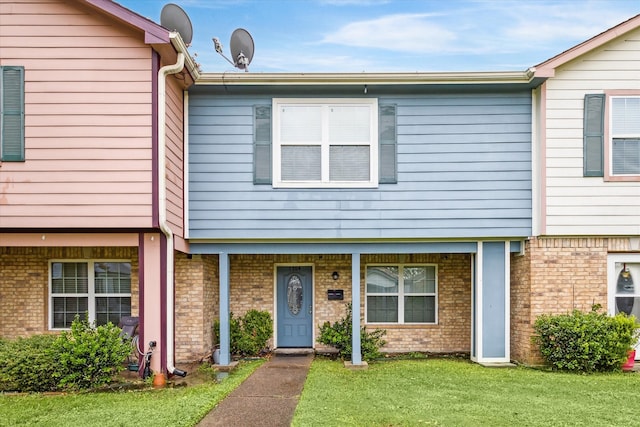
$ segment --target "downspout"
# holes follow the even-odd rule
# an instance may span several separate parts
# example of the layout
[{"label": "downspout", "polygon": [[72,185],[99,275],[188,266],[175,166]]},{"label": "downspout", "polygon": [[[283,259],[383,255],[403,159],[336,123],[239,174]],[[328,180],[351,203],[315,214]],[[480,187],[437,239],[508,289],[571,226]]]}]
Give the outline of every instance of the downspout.
[{"label": "downspout", "polygon": [[158,166],[158,194],[159,224],[161,231],[167,237],[166,254],[166,263],[167,267],[166,276],[167,295],[166,300],[166,328],[167,370],[170,375],[187,376],[186,372],[175,368],[174,363],[174,295],[175,291],[174,274],[174,240],[173,233],[167,221],[166,159],[166,134],[165,130],[166,120],[166,75],[179,73],[184,68],[185,54],[179,51],[176,64],[162,66],[158,72]]}]

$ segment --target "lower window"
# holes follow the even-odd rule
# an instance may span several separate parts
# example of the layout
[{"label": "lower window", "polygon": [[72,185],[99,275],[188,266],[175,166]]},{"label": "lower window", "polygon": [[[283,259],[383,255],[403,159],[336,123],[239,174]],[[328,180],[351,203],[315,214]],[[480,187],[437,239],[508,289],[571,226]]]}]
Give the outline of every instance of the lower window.
[{"label": "lower window", "polygon": [[433,324],[437,323],[437,269],[435,265],[380,265],[376,266],[367,266],[366,273],[366,323],[429,323]]},{"label": "lower window", "polygon": [[612,277],[610,289],[613,305],[613,310],[610,310],[611,314],[615,314],[622,312],[640,318],[640,260],[631,258],[626,259],[620,258],[613,263],[613,271],[609,271]]},{"label": "lower window", "polygon": [[77,315],[83,320],[87,315],[90,322],[100,325],[111,323],[118,324],[122,316],[131,316],[131,262],[113,261],[52,261],[50,265],[50,304],[50,329],[68,329]]}]

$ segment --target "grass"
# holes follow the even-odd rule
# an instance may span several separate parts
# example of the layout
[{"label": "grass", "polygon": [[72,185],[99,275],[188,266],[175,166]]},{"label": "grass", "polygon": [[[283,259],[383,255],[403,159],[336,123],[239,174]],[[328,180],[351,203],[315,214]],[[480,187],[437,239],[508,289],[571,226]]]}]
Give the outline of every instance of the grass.
[{"label": "grass", "polygon": [[434,359],[412,361],[408,360],[372,363],[365,371],[347,371],[340,362],[317,358],[312,365],[293,420],[292,426],[519,426],[638,426],[638,409],[640,405],[640,375],[626,373],[584,375],[544,371],[524,368],[486,368],[466,361]]},{"label": "grass", "polygon": [[[292,425],[308,427],[317,426],[479,426],[636,426],[640,403],[640,374],[625,373],[580,375],[521,368],[507,369],[487,368],[462,360],[427,359],[374,362],[365,371],[348,371],[341,362],[318,358],[312,364]],[[138,425],[194,426],[219,402],[251,374],[263,361],[245,362],[223,382],[153,390],[59,394],[0,395],[0,426],[65,426],[74,425],[103,427]]]},{"label": "grass", "polygon": [[252,361],[240,365],[230,376],[219,383],[211,382],[192,386],[132,391],[60,394],[0,395],[0,426],[45,426],[49,427],[74,425],[87,427],[96,426],[101,427],[147,425],[180,426],[193,426],[258,367],[263,361]]}]

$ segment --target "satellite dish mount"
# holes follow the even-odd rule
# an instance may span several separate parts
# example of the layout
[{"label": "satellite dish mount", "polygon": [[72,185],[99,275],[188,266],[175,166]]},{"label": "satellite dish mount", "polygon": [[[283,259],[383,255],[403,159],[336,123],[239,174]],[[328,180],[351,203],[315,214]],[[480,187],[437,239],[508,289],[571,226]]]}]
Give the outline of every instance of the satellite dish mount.
[{"label": "satellite dish mount", "polygon": [[226,57],[223,52],[223,48],[218,38],[214,37],[213,40],[215,51],[219,54],[235,67],[248,72],[248,67],[252,60],[254,52],[254,42],[252,37],[249,32],[241,28],[237,28],[232,34],[230,44],[231,55],[233,60]]}]

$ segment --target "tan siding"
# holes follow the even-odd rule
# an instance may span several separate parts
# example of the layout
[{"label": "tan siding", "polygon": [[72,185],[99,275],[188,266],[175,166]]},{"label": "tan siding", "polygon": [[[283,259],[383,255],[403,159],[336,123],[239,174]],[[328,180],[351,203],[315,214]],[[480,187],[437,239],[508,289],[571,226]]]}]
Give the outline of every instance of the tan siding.
[{"label": "tan siding", "polygon": [[556,76],[547,82],[546,184],[547,188],[546,211],[547,235],[640,235],[640,182],[606,182],[601,178],[583,178],[583,96],[588,93],[601,93],[607,90],[640,90],[638,75],[640,68],[640,29],[611,42],[607,45],[568,63],[556,70]]},{"label": "tan siding", "polygon": [[152,209],[152,49],[144,43],[144,35],[130,30],[76,3],[57,0],[39,0],[27,2],[0,3],[0,19],[2,23],[0,65],[23,65],[25,69],[25,135],[26,161],[22,163],[4,162],[0,171],[0,202],[1,208],[0,226],[6,227],[146,227],[151,225]]}]

